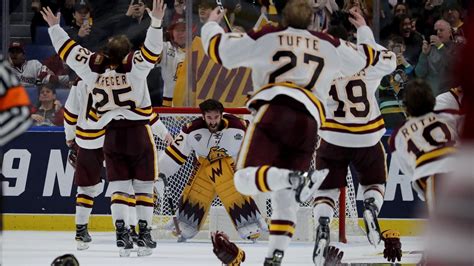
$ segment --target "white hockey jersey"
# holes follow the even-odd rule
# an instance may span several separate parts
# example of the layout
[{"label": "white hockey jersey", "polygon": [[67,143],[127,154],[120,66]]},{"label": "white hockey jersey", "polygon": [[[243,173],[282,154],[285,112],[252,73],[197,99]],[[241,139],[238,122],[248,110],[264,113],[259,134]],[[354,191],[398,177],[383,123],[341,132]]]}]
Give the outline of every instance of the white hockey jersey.
[{"label": "white hockey jersey", "polygon": [[[97,121],[98,117],[94,106],[92,94],[88,92],[84,81],[80,80],[75,86],[72,86],[64,108],[64,125],[66,141],[75,139],[76,142],[79,147],[87,149],[95,149],[102,148],[105,134],[105,129],[96,130],[89,128],[88,120]],[[168,132],[168,131],[156,113],[152,113],[150,120],[150,126],[153,134],[158,136],[160,139],[164,139]]]},{"label": "white hockey jersey", "polygon": [[456,131],[461,133],[464,122],[464,117],[461,110],[461,103],[463,94],[461,90],[457,88],[451,88],[449,91],[441,94],[436,97],[436,104],[434,110],[438,112],[442,112],[449,113],[453,114],[448,121],[447,121],[452,128],[458,130]]},{"label": "white hockey jersey", "polygon": [[386,131],[384,123],[375,94],[383,77],[393,72],[397,68],[396,55],[376,43],[371,30],[367,27],[360,27],[357,32],[358,41],[362,41],[371,44],[371,47],[375,47],[374,58],[373,63],[358,73],[350,77],[339,76],[331,86],[329,90],[324,90],[324,88],[318,88],[314,91],[316,95],[323,103],[326,120],[322,124],[318,132],[321,138],[332,144],[345,147],[370,147],[377,144]]},{"label": "white hockey jersey", "polygon": [[454,157],[452,156],[456,150],[455,145],[458,138],[457,132],[449,126],[446,119],[451,119],[449,113],[437,113],[432,112],[419,117],[413,117],[406,121],[399,129],[394,131],[389,142],[392,151],[392,155],[398,160],[402,171],[407,175],[413,177],[413,180],[441,173],[448,173],[453,171],[453,163]]},{"label": "white hockey jersey", "polygon": [[57,81],[57,78],[52,71],[48,69],[45,65],[43,65],[37,60],[28,60],[19,68],[12,66],[13,71],[20,81],[23,86],[34,86],[39,83],[40,84],[45,84],[51,81]]},{"label": "white hockey jersey", "polygon": [[221,126],[217,132],[211,134],[203,118],[196,119],[184,127],[171,145],[167,147],[164,154],[160,157],[159,164],[159,170],[167,176],[171,176],[178,171],[179,167],[185,163],[189,155],[193,150],[198,158],[208,158],[211,148],[220,152],[224,152],[235,160],[238,154],[245,133],[246,125],[244,121],[237,117],[229,114],[224,114]]},{"label": "white hockey jersey", "polygon": [[201,34],[204,49],[211,59],[227,68],[247,67],[252,69],[252,76],[253,86],[256,91],[246,105],[250,106],[258,100],[269,101],[278,95],[286,95],[304,104],[309,112],[314,116],[317,121],[321,121],[321,102],[310,92],[322,88],[329,88],[337,73],[341,71],[342,75],[351,76],[372,63],[373,57],[366,57],[353,45],[323,33],[291,28],[282,28],[269,25],[257,32],[241,33],[227,33],[215,22],[208,22],[202,28]]},{"label": "white hockey jersey", "polygon": [[176,46],[173,46],[171,42],[164,42],[163,47],[163,51],[161,56],[161,60],[160,64],[161,68],[161,72],[164,83],[163,94],[163,105],[171,107],[176,82],[177,78],[177,72],[179,68],[183,66],[183,63],[186,55],[185,50]]},{"label": "white hockey jersey", "polygon": [[119,67],[113,70],[106,68],[107,64],[104,63],[104,57],[98,54],[93,53],[77,44],[74,40],[70,39],[66,32],[58,25],[54,25],[48,29],[53,44],[61,59],[67,63],[87,85],[88,92],[91,92],[99,120],[96,122],[90,122],[90,128],[97,130],[102,130],[113,119],[142,120],[148,120],[152,112],[151,102],[146,81],[146,77],[157,61],[162,50],[162,29],[149,28],[147,34],[144,44],[141,49],[131,53],[127,56]]},{"label": "white hockey jersey", "polygon": [[451,88],[449,91],[441,94],[436,97],[436,101],[435,110],[451,110],[460,111],[461,107],[462,96],[462,92],[459,89],[455,88]]}]

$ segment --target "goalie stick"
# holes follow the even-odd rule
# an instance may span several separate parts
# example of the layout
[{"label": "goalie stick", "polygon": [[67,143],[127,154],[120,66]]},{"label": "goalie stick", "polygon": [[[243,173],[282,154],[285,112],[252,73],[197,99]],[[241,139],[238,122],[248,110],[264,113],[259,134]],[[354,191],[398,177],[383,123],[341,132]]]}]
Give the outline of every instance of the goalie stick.
[{"label": "goalie stick", "polygon": [[177,219],[173,202],[172,198],[170,196],[169,185],[166,177],[164,174],[160,173],[159,176],[163,181],[164,185],[164,195],[166,195],[166,198],[168,202],[171,211],[173,222],[173,223],[175,227],[176,234],[178,238],[178,241],[182,243],[183,239],[181,235],[181,231],[179,227],[178,219]]},{"label": "goalie stick", "polygon": [[[225,23],[231,33],[233,31],[229,20],[226,14],[224,14],[224,17]],[[216,0],[216,3],[220,10],[220,12],[225,12],[225,9],[224,8],[221,0]]]}]

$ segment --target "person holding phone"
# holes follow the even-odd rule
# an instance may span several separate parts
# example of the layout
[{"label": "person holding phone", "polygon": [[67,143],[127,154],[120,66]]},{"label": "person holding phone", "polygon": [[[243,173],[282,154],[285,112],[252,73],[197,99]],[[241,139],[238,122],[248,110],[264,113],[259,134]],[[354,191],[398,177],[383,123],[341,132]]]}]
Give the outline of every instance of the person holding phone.
[{"label": "person holding phone", "polygon": [[425,79],[430,85],[435,96],[447,91],[452,85],[450,72],[453,66],[454,60],[456,57],[456,47],[452,40],[452,30],[449,23],[447,21],[440,19],[434,25],[434,29],[437,35],[432,35],[427,39],[424,40],[422,46],[422,51],[419,57],[418,63],[415,68],[415,73],[417,77]]},{"label": "person holding phone", "polygon": [[69,36],[83,46],[89,49],[93,50],[97,50],[102,42],[105,38],[106,33],[93,25],[93,20],[91,16],[91,9],[89,4],[84,0],[80,0],[74,5],[73,14],[74,22],[72,26],[66,29]]},{"label": "person holding phone", "polygon": [[149,12],[149,8],[148,8],[143,0],[130,0],[129,6],[126,13],[119,19],[116,25],[115,29],[114,34],[123,34],[127,36],[131,42],[134,49],[138,49],[142,45],[144,41],[146,36],[146,32],[151,22],[150,17],[146,14]]}]

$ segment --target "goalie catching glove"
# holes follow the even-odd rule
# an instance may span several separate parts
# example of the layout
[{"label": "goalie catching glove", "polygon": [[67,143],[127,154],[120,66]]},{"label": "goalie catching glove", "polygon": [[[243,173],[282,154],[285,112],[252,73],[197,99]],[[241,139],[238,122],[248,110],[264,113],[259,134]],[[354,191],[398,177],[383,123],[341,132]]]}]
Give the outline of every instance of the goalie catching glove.
[{"label": "goalie catching glove", "polygon": [[385,258],[390,262],[395,262],[395,259],[396,260],[400,261],[402,256],[401,244],[400,239],[400,234],[398,231],[394,230],[387,230],[383,232],[382,233],[382,239],[385,243],[385,247],[383,253]]},{"label": "goalie catching glove", "polygon": [[222,232],[217,231],[212,233],[211,234],[211,238],[213,246],[213,252],[223,264],[233,266],[241,265],[240,264],[245,261],[245,252],[241,249],[231,242],[226,234]]}]

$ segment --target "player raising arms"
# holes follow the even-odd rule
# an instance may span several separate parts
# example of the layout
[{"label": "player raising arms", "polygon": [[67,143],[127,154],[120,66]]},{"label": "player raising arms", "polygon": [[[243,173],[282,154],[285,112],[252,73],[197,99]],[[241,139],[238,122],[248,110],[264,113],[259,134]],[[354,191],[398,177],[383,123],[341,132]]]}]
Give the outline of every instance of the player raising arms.
[{"label": "player raising arms", "polygon": [[243,33],[225,33],[219,24],[224,14],[217,9],[213,10],[208,21],[203,27],[201,33],[204,49],[214,61],[228,68],[247,67],[252,69],[253,87],[258,90],[251,97],[248,103],[249,108],[256,111],[255,115],[245,137],[239,156],[234,180],[238,191],[249,196],[271,191],[272,209],[269,244],[264,265],[280,265],[285,251],[289,244],[295,230],[297,203],[308,200],[327,174],[328,170],[323,170],[307,173],[315,146],[318,124],[325,120],[321,103],[313,94],[313,90],[328,88],[338,72],[350,76],[358,72],[366,65],[372,64],[371,58],[367,59],[349,44],[325,34],[306,30],[311,22],[313,11],[307,0],[289,0],[283,11],[283,27],[268,26],[257,32]]},{"label": "player raising arms", "polygon": [[[317,230],[316,243],[313,255],[315,262],[323,260],[325,245],[321,246],[319,242],[329,243],[329,225],[334,213],[335,203],[340,193],[339,188],[347,187],[346,178],[349,165],[353,165],[364,193],[364,218],[369,242],[373,245],[377,245],[381,241],[381,236],[377,218],[384,200],[385,183],[387,178],[387,171],[385,153],[381,139],[386,131],[375,94],[383,77],[393,72],[396,67],[396,55],[376,43],[372,32],[365,22],[364,18],[358,12],[352,12],[353,17],[348,19],[357,29],[357,44],[366,43],[371,46],[364,45],[364,51],[368,57],[373,57],[373,63],[367,65],[365,69],[350,77],[339,75],[327,90],[317,88],[314,93],[323,101],[326,119],[322,124],[318,132],[321,139],[316,155],[316,169],[329,169],[329,174],[315,194],[314,205],[314,219],[319,222]],[[340,38],[347,38],[347,34],[342,25],[334,25],[329,28],[329,32]],[[398,240],[397,249],[388,259],[393,260],[401,255],[400,244]],[[393,243],[392,239],[384,243],[389,246]],[[394,232],[390,230],[385,232],[387,236]],[[387,247],[387,251],[393,247]]]},{"label": "player raising arms", "polygon": [[[101,193],[101,179],[105,179],[105,172],[102,171],[104,159],[103,151],[103,147],[105,131],[101,134],[93,135],[88,135],[89,127],[88,120],[97,121],[98,116],[92,98],[92,94],[87,92],[86,85],[81,79],[76,84],[72,86],[65,105],[64,123],[66,143],[70,150],[68,161],[75,167],[74,180],[77,187],[75,221],[76,219],[76,233],[77,249],[82,250],[87,249],[92,240],[88,230],[88,225],[89,219],[94,203],[94,198]],[[150,118],[150,126],[153,134],[164,140],[168,144],[173,140],[165,126],[161,121],[155,112]],[[129,205],[130,210],[129,214],[130,228],[130,233],[134,242],[137,242],[138,236],[135,230],[136,221],[135,196],[132,194],[132,201]]]},{"label": "player raising arms", "polygon": [[99,118],[96,123],[91,122],[91,129],[87,132],[89,136],[96,136],[104,133],[105,127],[104,151],[107,173],[112,193],[111,200],[111,210],[116,229],[117,245],[120,249],[120,256],[129,256],[133,246],[128,227],[128,205],[133,201],[131,195],[135,194],[137,214],[139,229],[138,256],[150,255],[156,246],[156,242],[152,240],[150,232],[153,213],[153,182],[157,176],[157,162],[155,144],[148,124],[152,110],[150,97],[146,84],[146,77],[159,58],[163,46],[161,21],[164,15],[165,7],[162,0],[153,0],[153,10],[149,11],[151,22],[144,44],[141,49],[131,53],[131,42],[124,36],[116,36],[111,38],[103,49],[105,56],[98,53],[93,53],[77,44],[59,25],[60,15],[55,16],[49,8],[43,8],[42,13],[43,17],[50,26],[49,32],[53,45],[61,58],[70,66],[87,85],[88,92],[92,92],[92,96]]},{"label": "player raising arms", "polygon": [[166,148],[165,153],[160,159],[160,171],[168,177],[176,173],[180,166],[186,162],[188,156],[194,151],[197,157],[196,172],[189,180],[180,199],[177,213],[178,225],[181,232],[179,241],[184,241],[193,237],[197,234],[204,222],[212,202],[217,194],[222,202],[236,230],[243,239],[257,239],[260,235],[260,226],[266,226],[265,222],[259,223],[259,219],[263,220],[255,202],[252,198],[241,194],[236,190],[234,183],[235,161],[245,134],[246,123],[235,115],[223,114],[224,108],[219,101],[208,99],[199,105],[203,118],[197,118],[183,128],[179,135],[175,139],[173,144]]}]

